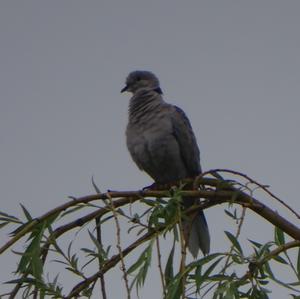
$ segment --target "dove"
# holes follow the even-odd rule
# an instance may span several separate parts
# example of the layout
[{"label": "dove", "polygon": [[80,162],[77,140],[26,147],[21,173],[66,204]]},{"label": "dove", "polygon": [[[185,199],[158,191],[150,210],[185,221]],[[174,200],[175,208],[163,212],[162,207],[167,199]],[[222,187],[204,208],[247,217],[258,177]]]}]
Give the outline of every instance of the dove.
[{"label": "dove", "polygon": [[[202,173],[200,162],[200,153],[195,136],[189,120],[183,110],[176,106],[165,102],[158,78],[151,72],[138,70],[130,73],[127,78],[125,87],[120,92],[130,92],[132,96],[129,103],[129,112],[128,123],[126,131],[126,138],[127,146],[133,160],[140,169],[145,172],[154,180],[155,184],[162,185],[178,181],[187,178],[195,177]],[[207,222],[203,211],[199,210],[196,214],[185,216],[182,221],[184,230],[189,232],[184,234],[186,239],[185,241],[190,252],[196,258],[200,249],[204,255],[208,254],[210,249],[210,237]],[[186,209],[199,201],[199,199],[183,198],[183,207]]]}]

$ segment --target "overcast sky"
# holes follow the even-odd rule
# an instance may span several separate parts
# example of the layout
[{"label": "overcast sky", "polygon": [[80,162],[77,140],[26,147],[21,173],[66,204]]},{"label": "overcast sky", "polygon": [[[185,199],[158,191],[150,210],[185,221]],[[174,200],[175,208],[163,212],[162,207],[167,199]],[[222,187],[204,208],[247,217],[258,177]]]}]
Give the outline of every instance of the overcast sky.
[{"label": "overcast sky", "polygon": [[[300,1],[259,0],[245,1],[181,1],[173,0],[157,1],[81,1],[77,0],[25,1],[4,0],[0,2],[0,172],[1,210],[21,216],[19,202],[23,203],[35,217],[64,202],[68,195],[78,196],[93,193],[91,182],[92,174],[101,190],[125,190],[138,189],[152,182],[150,178],[139,171],[131,160],[126,148],[124,132],[127,120],[128,95],[120,94],[127,74],[136,69],[151,70],[159,77],[166,100],[183,108],[191,121],[199,144],[203,169],[226,168],[242,171],[261,182],[271,186],[271,190],[299,211],[298,193],[300,161],[299,119],[300,103]],[[233,229],[232,224],[224,214],[223,207],[214,207],[206,212],[212,239],[212,252],[221,251],[228,246],[223,235],[224,229]],[[244,232],[244,239],[250,238],[263,242],[272,238],[272,226],[249,212]],[[0,258],[1,268],[9,271],[0,273],[1,282],[7,280],[7,273],[13,271],[16,261],[11,254]],[[142,299],[159,298],[159,281],[154,279],[142,294]],[[112,288],[112,298],[121,298],[116,288]],[[1,245],[7,240],[7,235],[1,234]],[[275,203],[266,199],[266,204],[271,206]],[[298,222],[290,215],[290,221]],[[121,284],[115,277],[114,283]]]}]

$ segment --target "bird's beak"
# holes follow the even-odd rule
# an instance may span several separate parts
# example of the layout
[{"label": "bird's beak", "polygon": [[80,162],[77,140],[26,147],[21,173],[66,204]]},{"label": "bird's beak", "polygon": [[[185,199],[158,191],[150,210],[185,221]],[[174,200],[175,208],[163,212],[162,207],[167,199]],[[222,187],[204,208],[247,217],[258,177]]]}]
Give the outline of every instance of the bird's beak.
[{"label": "bird's beak", "polygon": [[124,92],[127,91],[128,87],[128,85],[126,85],[121,91],[122,94]]}]

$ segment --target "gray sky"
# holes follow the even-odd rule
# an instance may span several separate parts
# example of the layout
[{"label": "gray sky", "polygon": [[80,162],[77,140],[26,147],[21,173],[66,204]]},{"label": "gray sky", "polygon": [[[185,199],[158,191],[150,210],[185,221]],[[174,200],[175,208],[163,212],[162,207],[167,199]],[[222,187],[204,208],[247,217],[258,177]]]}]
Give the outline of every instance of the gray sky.
[{"label": "gray sky", "polygon": [[[184,109],[191,121],[199,144],[203,169],[228,168],[244,172],[263,183],[271,186],[271,190],[297,210],[299,206],[298,197],[300,144],[299,140],[300,80],[300,1],[170,1],[81,1],[77,0],[51,1],[10,1],[0,1],[0,141],[0,174],[1,210],[20,215],[19,202],[23,203],[36,216],[64,202],[68,195],[80,196],[93,193],[90,180],[93,174],[101,190],[137,189],[152,182],[149,177],[139,171],[130,158],[126,148],[124,134],[129,96],[119,94],[128,72],[137,69],[151,70],[159,76],[166,101],[174,103]],[[206,212],[211,233],[213,252],[226,249],[223,231],[233,226],[223,212],[223,207],[216,207]],[[249,213],[244,231],[245,237],[264,242],[271,238],[272,226]],[[145,289],[143,299],[159,297],[158,280],[153,280]],[[0,273],[0,281],[7,280],[7,273],[14,269],[16,261],[9,255],[11,259],[0,257],[1,262],[9,271]],[[272,207],[275,203],[266,198],[266,203]],[[1,234],[1,245],[8,237]],[[113,298],[119,295],[114,288]],[[292,222],[298,221],[290,216]]]}]

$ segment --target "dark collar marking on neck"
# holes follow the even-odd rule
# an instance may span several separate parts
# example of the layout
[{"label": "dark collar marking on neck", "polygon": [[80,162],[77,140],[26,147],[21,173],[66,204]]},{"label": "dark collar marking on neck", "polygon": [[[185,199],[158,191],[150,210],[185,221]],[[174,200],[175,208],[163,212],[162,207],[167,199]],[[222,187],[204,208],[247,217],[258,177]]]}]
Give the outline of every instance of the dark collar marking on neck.
[{"label": "dark collar marking on neck", "polygon": [[160,87],[158,87],[153,90],[155,91],[159,94],[163,94],[163,93]]}]

